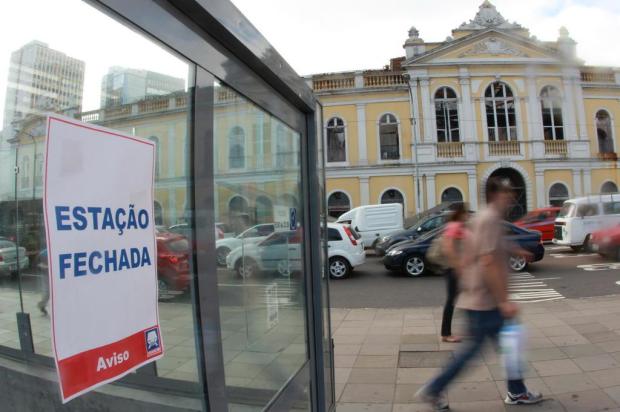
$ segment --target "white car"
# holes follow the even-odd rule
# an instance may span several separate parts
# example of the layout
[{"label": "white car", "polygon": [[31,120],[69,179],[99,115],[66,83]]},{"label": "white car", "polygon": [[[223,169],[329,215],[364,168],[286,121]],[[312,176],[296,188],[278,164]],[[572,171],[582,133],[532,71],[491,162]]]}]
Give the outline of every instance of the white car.
[{"label": "white car", "polygon": [[244,247],[253,243],[257,243],[265,239],[275,232],[275,226],[272,222],[267,224],[260,224],[249,228],[237,236],[228,238],[218,239],[216,242],[216,256],[218,265],[225,266],[227,257],[231,251],[240,247],[243,245]]},{"label": "white car", "polygon": [[[301,231],[286,231],[282,232],[276,232],[261,242],[248,244],[231,251],[226,259],[227,268],[235,271],[240,277],[250,277],[258,271],[276,272],[281,275],[288,277],[292,272],[300,271],[302,267],[300,241],[301,243]],[[328,223],[328,250],[329,264],[328,268],[330,276],[334,279],[341,279],[349,275],[354,267],[361,265],[365,262],[364,244],[360,241],[360,236],[351,229],[347,225]]]},{"label": "white car", "polygon": [[16,244],[8,239],[0,237],[0,274],[9,274],[13,276],[18,270],[22,270],[28,268],[29,264],[29,260],[26,254],[26,249],[23,247],[17,247]]}]

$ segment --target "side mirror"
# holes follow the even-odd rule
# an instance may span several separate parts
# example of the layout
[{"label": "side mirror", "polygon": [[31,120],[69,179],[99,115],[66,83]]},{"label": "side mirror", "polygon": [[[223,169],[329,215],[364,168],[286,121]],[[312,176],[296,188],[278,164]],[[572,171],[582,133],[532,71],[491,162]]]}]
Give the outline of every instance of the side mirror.
[{"label": "side mirror", "polygon": [[359,228],[357,225],[355,228],[356,233],[357,232],[359,232]]},{"label": "side mirror", "polygon": [[415,230],[418,232],[422,232],[422,227],[419,227]]}]

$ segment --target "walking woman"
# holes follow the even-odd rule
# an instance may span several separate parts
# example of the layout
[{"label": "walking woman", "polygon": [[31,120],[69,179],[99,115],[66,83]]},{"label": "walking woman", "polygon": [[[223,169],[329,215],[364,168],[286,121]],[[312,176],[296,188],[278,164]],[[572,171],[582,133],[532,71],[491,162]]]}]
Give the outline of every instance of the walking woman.
[{"label": "walking woman", "polygon": [[462,255],[463,243],[466,236],[466,229],[465,224],[468,218],[467,208],[465,203],[458,203],[453,208],[453,212],[443,232],[441,248],[444,255],[447,260],[447,267],[445,271],[445,275],[447,290],[447,298],[444,306],[441,330],[442,342],[461,342],[460,338],[452,335],[451,327],[454,310],[455,301],[458,293],[458,276],[462,269]]}]

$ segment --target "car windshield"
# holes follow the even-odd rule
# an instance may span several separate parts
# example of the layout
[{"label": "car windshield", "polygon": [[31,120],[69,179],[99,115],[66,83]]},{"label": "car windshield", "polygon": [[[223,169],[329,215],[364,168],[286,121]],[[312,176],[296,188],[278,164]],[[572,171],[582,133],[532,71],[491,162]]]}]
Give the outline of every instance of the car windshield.
[{"label": "car windshield", "polygon": [[574,217],[576,208],[576,205],[573,203],[564,203],[558,215],[558,217],[562,218],[567,217]]}]

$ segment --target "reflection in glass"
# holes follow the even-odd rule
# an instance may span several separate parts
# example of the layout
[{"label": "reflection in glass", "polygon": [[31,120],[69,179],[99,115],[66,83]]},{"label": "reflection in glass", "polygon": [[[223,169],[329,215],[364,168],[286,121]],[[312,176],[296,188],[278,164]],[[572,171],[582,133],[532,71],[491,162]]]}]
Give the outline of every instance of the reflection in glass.
[{"label": "reflection in glass", "polygon": [[[214,137],[215,211],[216,220],[232,229],[234,235],[217,240],[218,282],[226,384],[231,403],[244,404],[250,410],[261,410],[273,397],[302,367],[308,358],[305,333],[305,305],[303,259],[303,214],[301,209],[300,172],[300,134],[225,86],[217,85],[215,89]],[[244,130],[245,153],[255,154],[244,158],[243,169],[237,168],[236,151],[231,151],[231,132],[235,130]],[[215,159],[228,158],[236,161],[218,162]]]},{"label": "reflection in glass", "polygon": [[[0,243],[4,237],[19,245],[20,257],[25,254],[26,260],[20,276],[24,311],[30,314],[35,351],[39,355],[51,356],[48,276],[45,238],[42,213],[43,169],[46,129],[45,114],[53,112],[153,141],[157,144],[154,212],[157,229],[157,265],[160,300],[159,310],[166,355],[157,365],[157,377],[198,382],[192,308],[189,291],[192,275],[190,264],[193,233],[188,223],[189,178],[187,157],[190,145],[187,127],[190,108],[188,77],[189,66],[154,43],[81,1],[70,0],[64,9],[71,9],[71,15],[52,4],[25,1],[15,5],[15,19],[33,23],[15,26],[15,38],[20,42],[9,50],[0,44],[0,64],[7,65],[8,78],[0,78],[0,88],[6,89],[0,143]],[[19,309],[18,282],[7,274],[0,276],[0,345],[17,347],[15,314]],[[41,33],[50,33],[49,43],[30,38],[35,22]],[[37,8],[37,16],[30,11]],[[72,30],[61,30],[64,25]]]}]

